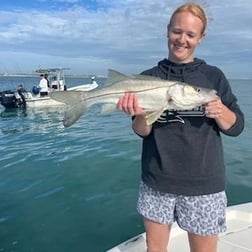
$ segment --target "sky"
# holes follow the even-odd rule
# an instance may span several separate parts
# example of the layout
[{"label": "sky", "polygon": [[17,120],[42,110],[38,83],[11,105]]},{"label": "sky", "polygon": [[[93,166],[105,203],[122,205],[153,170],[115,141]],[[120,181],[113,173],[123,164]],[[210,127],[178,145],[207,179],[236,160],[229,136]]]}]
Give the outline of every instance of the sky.
[{"label": "sky", "polygon": [[[170,16],[175,9],[187,1],[174,0],[85,0],[0,0],[0,73],[31,73],[37,68],[68,67],[70,74],[99,74],[106,75],[109,68],[128,74],[136,74],[157,64],[161,60],[168,57],[166,29]],[[252,0],[215,0],[201,1],[196,2],[203,4],[208,15],[207,35],[195,52],[195,56],[204,60],[209,64],[217,66],[230,78],[252,78]]]}]

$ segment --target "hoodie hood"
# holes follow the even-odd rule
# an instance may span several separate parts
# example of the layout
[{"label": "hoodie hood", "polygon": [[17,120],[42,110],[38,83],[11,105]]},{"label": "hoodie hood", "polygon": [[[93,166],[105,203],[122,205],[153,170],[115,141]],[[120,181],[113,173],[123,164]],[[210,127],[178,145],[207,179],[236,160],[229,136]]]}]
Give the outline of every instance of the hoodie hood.
[{"label": "hoodie hood", "polygon": [[185,82],[186,82],[187,76],[187,75],[191,75],[193,72],[197,72],[197,74],[199,73],[198,71],[200,66],[204,64],[207,64],[203,60],[195,58],[193,62],[188,63],[184,63],[180,64],[169,61],[171,60],[165,59],[163,60],[158,63],[158,67],[163,74],[165,75],[165,79],[173,80],[179,80]]},{"label": "hoodie hood", "polygon": [[209,76],[211,76],[211,72],[209,72],[209,65],[207,65],[205,61],[194,57],[194,61],[189,63],[183,63],[181,64],[175,63],[167,59],[164,59],[159,62],[158,61],[158,65],[152,68],[141,73],[141,74],[145,75],[149,75],[169,80],[174,80],[183,82],[196,86],[204,87],[209,88],[209,87],[216,88],[212,85],[215,84],[210,80]]}]

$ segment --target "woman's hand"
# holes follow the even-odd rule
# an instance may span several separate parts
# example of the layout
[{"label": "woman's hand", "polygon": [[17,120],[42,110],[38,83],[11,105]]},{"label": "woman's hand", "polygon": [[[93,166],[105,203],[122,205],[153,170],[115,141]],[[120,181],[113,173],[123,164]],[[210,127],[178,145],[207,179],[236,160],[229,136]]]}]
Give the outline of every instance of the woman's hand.
[{"label": "woman's hand", "polygon": [[132,123],[132,127],[135,132],[139,135],[141,136],[145,136],[149,135],[152,129],[152,125],[147,125],[146,122],[146,113],[139,105],[138,99],[136,95],[133,93],[125,93],[119,100],[117,106],[118,109],[125,112],[125,113],[135,117]]},{"label": "woman's hand", "polygon": [[218,98],[214,100],[205,104],[204,103],[205,113],[206,117],[214,119],[218,125],[222,130],[227,130],[232,127],[235,123],[236,121],[236,117],[235,113],[228,108],[228,107],[223,104],[220,98]]},{"label": "woman's hand", "polygon": [[224,105],[219,97],[218,98],[205,104],[204,103],[205,113],[206,117],[215,119],[216,118],[221,117],[222,113],[223,115]]},{"label": "woman's hand", "polygon": [[127,114],[132,115],[130,116],[135,116],[139,115],[146,116],[146,112],[141,108],[139,106],[138,100],[137,96],[133,93],[125,93],[119,100],[117,106],[118,109],[125,112]]}]

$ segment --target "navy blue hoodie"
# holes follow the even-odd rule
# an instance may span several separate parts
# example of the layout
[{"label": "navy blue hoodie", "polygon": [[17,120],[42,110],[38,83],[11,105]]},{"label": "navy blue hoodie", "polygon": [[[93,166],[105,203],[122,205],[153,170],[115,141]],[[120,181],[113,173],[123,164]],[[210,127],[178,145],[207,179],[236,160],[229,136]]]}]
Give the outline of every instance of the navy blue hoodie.
[{"label": "navy blue hoodie", "polygon": [[221,70],[216,67],[208,65],[202,60],[195,58],[193,62],[185,64],[177,64],[165,59],[159,62],[157,66],[143,72],[141,74],[159,77],[163,79],[183,81],[189,84],[207,88],[215,89],[220,97],[223,103],[236,114],[237,119],[234,125],[229,129],[224,131],[219,128],[214,119],[207,118],[204,114],[204,110],[202,106],[189,111],[165,111],[158,121],[153,124],[152,131],[148,136],[143,138],[142,157],[142,180],[149,186],[158,191],[180,195],[199,195],[215,193],[225,190],[225,169],[221,136],[220,132],[232,136],[236,136],[240,134],[244,127],[244,116],[237,104],[237,100],[233,93],[227,80]]}]

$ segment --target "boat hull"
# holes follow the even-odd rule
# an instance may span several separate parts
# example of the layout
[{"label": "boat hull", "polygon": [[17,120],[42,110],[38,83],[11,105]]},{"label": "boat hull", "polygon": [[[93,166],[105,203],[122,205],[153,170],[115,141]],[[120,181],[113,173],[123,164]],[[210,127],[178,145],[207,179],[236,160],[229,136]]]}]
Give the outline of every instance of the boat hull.
[{"label": "boat hull", "polygon": [[89,84],[85,84],[72,87],[67,89],[69,91],[89,91],[94,89],[98,87],[98,84],[96,83],[93,83]]},{"label": "boat hull", "polygon": [[65,105],[64,103],[60,102],[54,100],[49,97],[38,97],[40,98],[35,98],[27,99],[26,102],[26,107],[29,108],[35,108],[50,107],[61,106]]},{"label": "boat hull", "polygon": [[[64,103],[56,101],[52,99],[48,96],[40,97],[40,95],[34,95],[33,93],[29,92],[24,92],[20,93],[12,91],[6,91],[1,94],[1,103],[4,107],[8,109],[19,108],[37,108],[50,107],[66,105]],[[54,91],[57,92],[65,92],[63,91]]]}]

